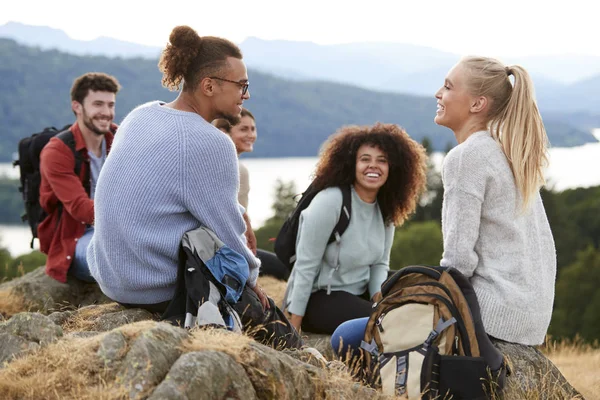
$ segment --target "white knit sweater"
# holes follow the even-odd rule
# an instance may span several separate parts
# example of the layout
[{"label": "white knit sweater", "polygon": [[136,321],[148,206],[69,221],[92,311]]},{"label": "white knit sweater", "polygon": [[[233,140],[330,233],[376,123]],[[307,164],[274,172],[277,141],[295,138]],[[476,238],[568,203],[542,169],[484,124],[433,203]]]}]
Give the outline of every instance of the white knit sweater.
[{"label": "white knit sweater", "polygon": [[556,268],[556,252],[551,231],[539,193],[533,198],[526,212],[520,212],[521,197],[508,162],[499,144],[485,130],[473,134],[464,142],[450,151],[444,161],[442,176],[444,187],[442,222],[444,249],[441,265],[455,267],[468,277],[473,285],[479,302],[484,326],[488,334],[502,340],[529,345],[542,344],[551,318],[554,295]]}]

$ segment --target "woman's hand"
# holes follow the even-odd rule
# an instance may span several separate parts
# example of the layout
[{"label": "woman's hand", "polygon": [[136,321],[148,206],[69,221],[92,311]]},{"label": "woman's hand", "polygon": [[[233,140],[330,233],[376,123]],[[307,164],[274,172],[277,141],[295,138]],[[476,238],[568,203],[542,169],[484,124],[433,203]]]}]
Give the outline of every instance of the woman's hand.
[{"label": "woman's hand", "polygon": [[257,282],[257,284],[252,289],[257,295],[263,307],[263,309],[268,309],[271,307],[270,306],[267,295],[266,294]]},{"label": "woman's hand", "polygon": [[295,314],[291,314],[290,322],[291,324],[296,330],[299,334],[301,331],[301,327],[303,316],[300,316]]}]

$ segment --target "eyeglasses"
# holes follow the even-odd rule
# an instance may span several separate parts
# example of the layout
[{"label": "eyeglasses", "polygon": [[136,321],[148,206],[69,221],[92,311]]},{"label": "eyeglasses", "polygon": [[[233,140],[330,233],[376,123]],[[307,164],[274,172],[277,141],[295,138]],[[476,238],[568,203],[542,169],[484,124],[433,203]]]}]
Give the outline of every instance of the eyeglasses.
[{"label": "eyeglasses", "polygon": [[249,85],[249,82],[244,82],[244,83],[236,81],[234,81],[218,77],[209,77],[210,79],[214,79],[232,83],[236,84],[241,87],[242,91],[242,95],[244,95],[247,93]]}]

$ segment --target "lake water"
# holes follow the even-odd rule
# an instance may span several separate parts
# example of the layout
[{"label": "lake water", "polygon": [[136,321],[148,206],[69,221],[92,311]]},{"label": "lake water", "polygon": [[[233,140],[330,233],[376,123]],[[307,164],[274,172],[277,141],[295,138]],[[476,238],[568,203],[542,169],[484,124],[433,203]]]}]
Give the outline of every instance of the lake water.
[{"label": "lake water", "polygon": [[[294,181],[299,192],[307,186],[313,173],[317,158],[272,158],[268,159],[244,159],[243,163],[247,166],[250,174],[249,214],[253,222],[253,227],[258,229],[272,214],[271,206],[274,198],[274,186],[277,179],[285,181]],[[600,185],[600,142],[572,148],[555,148],[550,150],[550,165],[546,174],[549,186],[555,190],[563,190],[568,188],[593,186]],[[6,226],[0,225],[0,236],[2,245],[8,248],[13,255],[21,254],[30,251],[29,244],[31,236],[27,226]],[[18,171],[9,164],[0,164],[0,174],[14,178],[18,178]],[[435,165],[439,168],[443,159],[442,154],[434,154],[433,159]],[[600,128],[594,131],[596,137],[600,139]]]}]

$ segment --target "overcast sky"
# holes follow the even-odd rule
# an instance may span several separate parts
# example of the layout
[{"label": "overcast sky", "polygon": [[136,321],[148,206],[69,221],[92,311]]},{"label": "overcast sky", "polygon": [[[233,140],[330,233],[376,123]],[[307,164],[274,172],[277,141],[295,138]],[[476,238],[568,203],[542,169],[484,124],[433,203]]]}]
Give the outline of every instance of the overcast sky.
[{"label": "overcast sky", "polygon": [[241,43],[248,35],[266,39],[282,39],[330,44],[371,41],[407,43],[428,46],[459,54],[478,54],[492,56],[510,56],[564,54],[578,54],[599,55],[600,19],[594,7],[596,0],[572,0],[559,2],[536,0],[376,0],[359,1],[315,0],[290,1],[254,0],[202,0],[142,1],[118,0],[72,1],[4,0],[0,6],[0,25],[12,20],[27,24],[49,26],[63,30],[76,39],[85,40],[105,36],[155,46],[164,46],[174,25],[191,25],[201,35],[221,36]]}]

